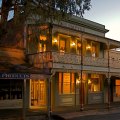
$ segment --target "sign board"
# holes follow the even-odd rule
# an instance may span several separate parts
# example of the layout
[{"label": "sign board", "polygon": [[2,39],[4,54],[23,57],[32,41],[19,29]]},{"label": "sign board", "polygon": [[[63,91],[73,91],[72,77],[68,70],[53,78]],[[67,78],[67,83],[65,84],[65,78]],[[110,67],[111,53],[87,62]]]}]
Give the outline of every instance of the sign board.
[{"label": "sign board", "polygon": [[24,73],[0,73],[0,79],[30,79],[30,74]]}]

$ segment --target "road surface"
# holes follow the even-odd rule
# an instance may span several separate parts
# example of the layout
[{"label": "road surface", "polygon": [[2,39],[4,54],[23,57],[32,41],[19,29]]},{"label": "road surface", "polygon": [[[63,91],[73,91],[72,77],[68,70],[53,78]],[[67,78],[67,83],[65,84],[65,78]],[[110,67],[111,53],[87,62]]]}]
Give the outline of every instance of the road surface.
[{"label": "road surface", "polygon": [[71,120],[120,120],[120,113],[112,113],[110,114],[95,115],[93,115],[81,116],[76,118],[68,119]]}]

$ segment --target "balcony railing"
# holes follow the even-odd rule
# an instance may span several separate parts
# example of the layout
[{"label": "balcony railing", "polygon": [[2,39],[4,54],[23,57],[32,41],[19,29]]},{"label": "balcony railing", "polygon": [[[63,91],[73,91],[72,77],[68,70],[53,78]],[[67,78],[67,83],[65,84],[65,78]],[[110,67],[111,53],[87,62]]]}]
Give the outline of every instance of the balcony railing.
[{"label": "balcony railing", "polygon": [[[41,52],[43,53],[30,54],[29,57],[30,64],[34,65],[35,67],[42,68],[52,68],[52,66],[54,63],[63,64],[81,65],[81,56],[76,54],[65,53],[57,52]],[[103,58],[87,57],[83,56],[83,65],[89,66],[93,66],[106,67],[108,66],[108,59],[104,58]]]},{"label": "balcony railing", "polygon": [[53,63],[58,63],[69,64],[73,64],[80,65],[81,63],[81,56],[79,55],[66,53],[56,52],[52,52],[52,57]]},{"label": "balcony railing", "polygon": [[52,53],[50,52],[42,52],[40,53],[30,54],[28,55],[29,61],[29,63],[35,67],[40,68],[51,68],[52,66]]},{"label": "balcony railing", "polygon": [[108,66],[108,59],[104,58],[100,58],[96,57],[97,58],[93,57],[83,57],[83,65],[93,66],[106,67]]},{"label": "balcony railing", "polygon": [[120,68],[120,51],[111,50],[110,53],[110,67],[113,68]]},{"label": "balcony railing", "polygon": [[110,67],[113,68],[120,68],[120,59],[118,59],[110,58]]}]

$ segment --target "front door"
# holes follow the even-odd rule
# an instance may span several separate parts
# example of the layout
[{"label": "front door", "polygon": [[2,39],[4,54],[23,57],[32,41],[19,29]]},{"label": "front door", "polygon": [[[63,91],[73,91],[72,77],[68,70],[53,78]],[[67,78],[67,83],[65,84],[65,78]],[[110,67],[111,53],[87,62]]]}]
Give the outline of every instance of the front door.
[{"label": "front door", "polygon": [[47,105],[46,104],[46,91],[45,80],[31,80],[31,106],[40,107]]}]

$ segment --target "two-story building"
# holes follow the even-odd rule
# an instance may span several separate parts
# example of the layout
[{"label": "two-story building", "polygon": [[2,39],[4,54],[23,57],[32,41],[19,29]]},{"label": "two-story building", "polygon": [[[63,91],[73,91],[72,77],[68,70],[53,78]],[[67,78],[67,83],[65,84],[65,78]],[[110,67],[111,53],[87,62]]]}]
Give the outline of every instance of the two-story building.
[{"label": "two-story building", "polygon": [[[73,17],[67,21],[55,22],[51,24],[39,25],[37,26],[29,22],[25,24],[22,30],[23,32],[19,35],[23,42],[22,46],[22,50],[18,48],[1,48],[0,50],[2,54],[0,60],[1,62],[3,56],[6,57],[8,63],[16,58],[16,62],[13,62],[11,66],[6,66],[2,64],[0,67],[1,78],[0,83],[0,108],[5,108],[22,107],[22,103],[25,102],[24,105],[28,108],[46,110],[48,109],[53,111],[62,110],[67,110],[72,108],[72,110],[81,109],[83,110],[87,105],[96,104],[108,104],[108,106],[115,102],[120,102],[120,52],[115,50],[120,47],[120,42],[105,37],[105,33],[108,32],[104,25],[99,24],[85,19],[76,17]],[[22,59],[24,62],[18,61]],[[8,60],[8,55],[11,60]],[[25,99],[23,101],[23,95]]]}]

